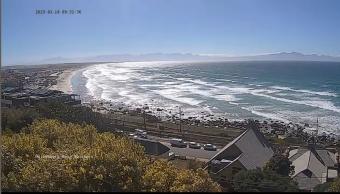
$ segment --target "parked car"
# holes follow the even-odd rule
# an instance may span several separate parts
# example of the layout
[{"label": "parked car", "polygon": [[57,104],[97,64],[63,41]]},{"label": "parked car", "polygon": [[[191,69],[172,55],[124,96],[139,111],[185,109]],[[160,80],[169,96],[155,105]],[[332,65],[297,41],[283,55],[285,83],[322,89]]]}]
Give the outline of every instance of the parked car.
[{"label": "parked car", "polygon": [[147,132],[144,130],[139,129],[135,129],[135,133],[138,137],[142,138],[147,139]]},{"label": "parked car", "polygon": [[137,135],[141,138],[148,139],[146,132],[145,132],[141,134],[139,134]]},{"label": "parked car", "polygon": [[211,144],[206,144],[203,146],[204,150],[215,151],[217,150],[216,146]]},{"label": "parked car", "polygon": [[141,129],[137,129],[139,128],[135,129],[135,133],[139,135],[140,134],[144,134],[145,133],[146,135],[146,131]]},{"label": "parked car", "polygon": [[202,146],[198,143],[194,142],[189,142],[189,148],[198,149],[202,148],[200,147]]},{"label": "parked car", "polygon": [[170,142],[171,146],[176,147],[187,147],[187,144],[181,139],[174,138],[170,140]]},{"label": "parked car", "polygon": [[168,160],[172,160],[175,159],[175,154],[172,152],[171,152],[168,154],[169,156]]}]

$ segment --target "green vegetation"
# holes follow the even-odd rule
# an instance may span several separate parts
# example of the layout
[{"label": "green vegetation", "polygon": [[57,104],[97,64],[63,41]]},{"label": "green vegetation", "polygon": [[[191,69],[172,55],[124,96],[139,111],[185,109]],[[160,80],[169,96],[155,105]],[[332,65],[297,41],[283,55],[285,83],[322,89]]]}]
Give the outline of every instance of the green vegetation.
[{"label": "green vegetation", "polygon": [[291,192],[298,191],[298,187],[296,182],[292,181],[290,177],[280,175],[275,172],[270,170],[254,169],[255,170],[241,171],[236,174],[233,180],[233,187],[234,191],[239,192]]},{"label": "green vegetation", "polygon": [[274,155],[262,169],[259,168],[257,169],[246,171],[241,171],[237,174],[235,176],[232,182],[234,191],[241,192],[286,192],[299,191],[297,183],[290,178],[289,176],[294,173],[294,167],[287,157],[280,152],[274,153]]},{"label": "green vegetation", "polygon": [[193,170],[180,170],[168,163],[160,161],[150,162],[149,158],[144,154],[143,147],[131,140],[107,132],[99,133],[93,125],[67,123],[52,119],[39,119],[28,125],[26,129],[22,130],[18,133],[7,133],[1,137],[2,145],[2,167],[1,177],[3,191],[220,191],[220,186],[212,181],[206,171],[201,169]]},{"label": "green vegetation", "polygon": [[324,183],[322,184],[317,185],[314,189],[313,192],[340,192],[340,178],[337,178],[333,180],[334,181]]},{"label": "green vegetation", "polygon": [[338,178],[336,179],[329,184],[329,188],[325,191],[332,192],[340,192],[340,178]]},{"label": "green vegetation", "polygon": [[327,183],[320,184],[315,187],[313,191],[316,192],[340,192],[340,179],[338,178],[330,182],[325,182]]},{"label": "green vegetation", "polygon": [[325,182],[325,183],[317,185],[313,190],[313,192],[328,192],[330,187],[332,183],[333,182]]},{"label": "green vegetation", "polygon": [[149,191],[164,192],[168,191],[175,192],[192,192],[196,191],[203,192],[216,192],[221,191],[220,187],[210,179],[208,173],[200,168],[194,171],[192,170],[188,170],[178,169],[169,163],[164,161],[159,160],[148,166],[145,174],[143,177],[145,184],[145,191]]},{"label": "green vegetation", "polygon": [[92,111],[91,108],[85,107],[84,106],[78,107],[73,107],[60,102],[52,102],[48,103],[41,103],[33,108],[29,108],[25,107],[4,109],[1,115],[2,119],[2,130],[9,130],[15,132],[19,132],[22,128],[27,126],[33,122],[33,120],[41,118],[54,119],[67,123],[88,124],[94,125],[98,131],[102,132],[114,128],[114,124],[112,123],[112,119],[108,119],[107,115]]},{"label": "green vegetation", "polygon": [[269,161],[264,168],[266,170],[270,170],[275,172],[280,175],[285,176],[289,176],[294,174],[294,166],[292,166],[292,162],[288,159],[288,157],[280,153],[275,153],[274,155]]},{"label": "green vegetation", "polygon": [[1,129],[5,129],[9,130],[13,132],[18,132],[23,128],[30,124],[36,119],[40,117],[39,113],[34,109],[30,108],[22,109],[18,109],[12,108],[10,109],[2,109],[1,116]]}]

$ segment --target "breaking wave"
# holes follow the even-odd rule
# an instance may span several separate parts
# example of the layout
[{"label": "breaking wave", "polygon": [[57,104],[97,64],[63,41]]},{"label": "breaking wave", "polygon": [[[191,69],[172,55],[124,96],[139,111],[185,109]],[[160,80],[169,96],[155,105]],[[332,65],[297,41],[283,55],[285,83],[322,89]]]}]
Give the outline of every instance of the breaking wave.
[{"label": "breaking wave", "polygon": [[[228,74],[231,76],[224,76],[223,72],[209,73],[210,71],[205,70],[190,71],[194,66],[186,65],[182,66],[183,63],[176,62],[127,62],[125,63],[110,63],[90,66],[82,72],[82,76],[86,78],[85,86],[87,90],[87,95],[97,99],[101,99],[113,102],[121,102],[133,106],[139,106],[147,103],[150,107],[160,107],[165,108],[182,106],[187,113],[200,114],[203,112],[211,112],[217,115],[225,115],[226,112],[233,119],[247,118],[251,114],[263,118],[269,118],[286,122],[294,120],[297,115],[312,115],[315,119],[315,111],[318,117],[325,117],[333,119],[324,119],[331,122],[336,127],[340,122],[340,107],[337,107],[332,100],[338,97],[338,94],[330,91],[324,91],[301,89],[283,86],[273,82],[261,82],[260,78],[256,77]],[[264,112],[264,107],[267,107]]]}]

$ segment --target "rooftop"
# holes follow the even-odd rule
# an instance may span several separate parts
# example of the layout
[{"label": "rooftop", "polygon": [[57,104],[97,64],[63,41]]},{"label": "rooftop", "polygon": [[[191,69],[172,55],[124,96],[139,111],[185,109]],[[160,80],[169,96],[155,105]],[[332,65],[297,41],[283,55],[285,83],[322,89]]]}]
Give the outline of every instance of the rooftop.
[{"label": "rooftop", "polygon": [[[214,156],[210,160],[207,165],[214,160],[218,160],[220,161],[227,160],[232,162],[239,161],[243,165],[245,169],[254,169],[258,167],[263,167],[268,160],[272,157],[273,151],[267,141],[264,137],[258,130],[254,129],[248,129],[223,148]],[[224,169],[219,169],[222,170]]]}]

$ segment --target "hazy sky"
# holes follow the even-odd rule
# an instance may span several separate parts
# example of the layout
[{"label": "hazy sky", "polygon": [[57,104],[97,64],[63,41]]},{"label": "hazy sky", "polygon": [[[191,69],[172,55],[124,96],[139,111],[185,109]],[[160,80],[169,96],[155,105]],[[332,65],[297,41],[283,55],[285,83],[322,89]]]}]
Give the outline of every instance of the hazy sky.
[{"label": "hazy sky", "polygon": [[[184,53],[240,55],[295,51],[309,54],[314,53],[340,56],[340,0],[2,0],[2,58],[4,64],[18,63],[56,57],[76,57],[106,54],[137,53],[152,53],[157,52],[172,53],[177,52]],[[36,9],[55,10],[69,9],[81,10],[81,14],[50,14],[36,15]]]}]

